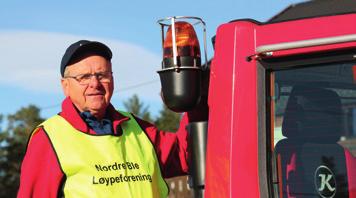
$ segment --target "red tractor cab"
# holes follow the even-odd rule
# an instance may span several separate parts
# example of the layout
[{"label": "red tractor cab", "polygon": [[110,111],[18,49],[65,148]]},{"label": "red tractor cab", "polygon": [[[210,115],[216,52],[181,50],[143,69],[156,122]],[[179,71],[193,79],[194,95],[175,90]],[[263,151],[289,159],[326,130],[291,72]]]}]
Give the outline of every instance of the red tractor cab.
[{"label": "red tractor cab", "polygon": [[[206,153],[202,151],[205,139],[193,138],[192,154],[197,153],[204,156],[192,160],[192,181],[198,181],[198,185],[193,186],[197,196],[212,197],[280,197],[288,198],[295,197],[356,197],[356,0],[316,0],[291,6],[264,24],[253,20],[235,20],[219,26],[214,40],[215,52],[208,68],[198,67],[197,77],[187,77],[185,82],[198,87],[200,99],[194,100],[194,107],[182,108],[186,112],[207,103],[208,111],[205,122],[207,127],[197,130],[189,130],[190,134],[203,133],[207,136]],[[162,83],[163,91],[168,81],[174,86],[173,76]],[[172,71],[172,76],[182,75],[177,71]],[[198,123],[189,123],[192,127]]]}]

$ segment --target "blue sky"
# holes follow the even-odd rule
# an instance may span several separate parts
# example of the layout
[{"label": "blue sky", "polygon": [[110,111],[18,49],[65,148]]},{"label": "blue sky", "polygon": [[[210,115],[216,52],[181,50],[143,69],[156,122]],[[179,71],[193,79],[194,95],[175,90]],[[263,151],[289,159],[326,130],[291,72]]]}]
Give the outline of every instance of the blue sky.
[{"label": "blue sky", "polygon": [[48,117],[59,112],[62,99],[64,98],[60,87],[60,79],[59,66],[62,55],[69,44],[81,39],[97,40],[108,44],[113,52],[113,67],[115,78],[115,91],[111,102],[118,108],[123,108],[122,102],[134,94],[138,94],[140,98],[155,116],[163,105],[159,96],[160,85],[159,78],[156,72],[160,67],[161,55],[161,37],[160,28],[156,21],[167,16],[196,16],[201,18],[206,22],[208,39],[209,57],[213,56],[212,47],[210,41],[218,26],[234,19],[251,18],[263,22],[293,3],[301,2],[301,0],[211,0],[143,1],[134,0],[126,1],[119,0],[53,1],[38,0],[36,1],[5,0],[0,2],[0,68],[2,72],[0,80],[1,107],[0,114],[11,114],[23,107],[33,104],[41,108],[41,116]]}]

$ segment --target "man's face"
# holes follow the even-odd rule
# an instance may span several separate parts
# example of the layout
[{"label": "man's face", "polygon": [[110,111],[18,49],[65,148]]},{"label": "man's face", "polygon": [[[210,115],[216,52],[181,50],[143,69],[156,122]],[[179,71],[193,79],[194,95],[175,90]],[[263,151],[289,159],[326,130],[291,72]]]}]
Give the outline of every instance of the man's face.
[{"label": "man's face", "polygon": [[66,67],[65,75],[61,82],[64,93],[67,97],[70,97],[72,101],[77,108],[81,112],[86,111],[90,111],[92,115],[96,116],[97,118],[101,119],[105,114],[106,109],[110,102],[111,97],[113,93],[114,86],[112,76],[108,82],[101,82],[96,76],[92,76],[87,84],[80,83],[76,79],[67,77],[68,76],[74,77],[79,75],[86,74],[112,73],[111,63],[101,56],[95,55],[89,55],[80,60],[80,61]]}]

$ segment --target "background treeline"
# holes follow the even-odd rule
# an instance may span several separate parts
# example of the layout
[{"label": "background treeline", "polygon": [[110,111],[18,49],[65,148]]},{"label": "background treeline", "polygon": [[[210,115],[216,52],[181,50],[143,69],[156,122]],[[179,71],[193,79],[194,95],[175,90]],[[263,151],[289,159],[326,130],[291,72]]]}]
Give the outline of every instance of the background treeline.
[{"label": "background treeline", "polygon": [[[21,162],[25,153],[27,143],[29,135],[34,128],[45,120],[40,115],[40,108],[34,105],[30,105],[20,109],[14,114],[6,116],[0,114],[0,197],[16,197],[19,184],[19,177]],[[124,102],[125,110],[134,113],[136,116],[155,124],[160,130],[175,131],[179,125],[180,115],[171,111],[162,104],[162,109],[159,113],[158,117],[153,118],[149,111],[149,107],[141,102],[137,95],[133,95],[131,98]]]}]

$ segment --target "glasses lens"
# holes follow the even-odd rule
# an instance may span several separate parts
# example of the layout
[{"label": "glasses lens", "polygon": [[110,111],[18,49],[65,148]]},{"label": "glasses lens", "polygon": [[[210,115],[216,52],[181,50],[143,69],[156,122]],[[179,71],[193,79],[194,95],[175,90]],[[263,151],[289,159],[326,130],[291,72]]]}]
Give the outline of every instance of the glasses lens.
[{"label": "glasses lens", "polygon": [[69,77],[75,79],[79,84],[84,85],[88,85],[90,83],[93,76],[100,82],[104,83],[108,83],[111,82],[112,78],[112,72],[102,72],[104,73],[86,74],[82,74],[77,76]]},{"label": "glasses lens", "polygon": [[106,72],[104,73],[99,73],[95,74],[97,78],[100,82],[102,82],[106,83],[111,81],[112,77],[112,73],[110,72]]},{"label": "glasses lens", "polygon": [[81,84],[89,84],[92,76],[92,74],[82,74],[84,75],[80,75],[76,77],[77,81]]}]

